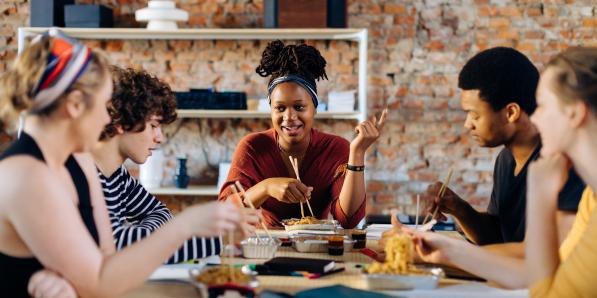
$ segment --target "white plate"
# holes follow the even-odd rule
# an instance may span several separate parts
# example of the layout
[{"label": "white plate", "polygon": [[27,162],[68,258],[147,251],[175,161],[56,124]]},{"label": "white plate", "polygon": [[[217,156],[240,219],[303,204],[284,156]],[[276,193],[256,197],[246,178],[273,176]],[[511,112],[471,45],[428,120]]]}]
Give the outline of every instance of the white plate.
[{"label": "white plate", "polygon": [[[333,230],[337,227],[338,223],[336,220],[322,220],[321,219],[322,223],[314,224],[305,224],[287,225],[284,223],[288,220],[285,220],[282,222],[286,231],[301,230]],[[289,219],[292,220],[297,220],[295,219]]]}]

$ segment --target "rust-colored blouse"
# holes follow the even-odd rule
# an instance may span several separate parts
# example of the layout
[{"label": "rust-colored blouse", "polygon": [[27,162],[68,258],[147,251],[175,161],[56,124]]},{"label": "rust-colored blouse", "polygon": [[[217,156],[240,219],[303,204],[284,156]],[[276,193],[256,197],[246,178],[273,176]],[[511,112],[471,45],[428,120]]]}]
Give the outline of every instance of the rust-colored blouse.
[{"label": "rust-colored blouse", "polygon": [[[343,185],[345,174],[345,168],[349,155],[349,142],[341,137],[321,132],[313,129],[309,146],[299,169],[301,180],[305,185],[313,187],[310,203],[315,216],[320,219],[326,219],[331,214],[344,228],[353,228],[365,216],[366,198],[355,213],[350,217],[345,214],[341,207],[339,197]],[[232,193],[229,187],[237,180],[247,189],[268,178],[283,177],[292,177],[283,160],[277,141],[275,129],[271,129],[266,131],[250,134],[243,138],[238,145],[234,154],[229,174],[220,192],[219,200],[225,200]],[[283,219],[301,217],[299,204],[290,204],[281,202],[270,196],[261,206],[262,212],[268,226],[280,226]],[[305,213],[308,214],[308,209],[305,205]]]}]

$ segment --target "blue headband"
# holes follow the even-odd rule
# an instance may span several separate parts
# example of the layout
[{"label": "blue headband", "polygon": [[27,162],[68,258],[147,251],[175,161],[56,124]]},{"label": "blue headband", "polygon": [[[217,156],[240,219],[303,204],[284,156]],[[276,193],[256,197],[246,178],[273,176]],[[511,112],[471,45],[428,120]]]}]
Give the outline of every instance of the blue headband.
[{"label": "blue headband", "polygon": [[270,96],[276,86],[282,83],[287,82],[293,82],[299,85],[305,89],[311,96],[315,109],[318,105],[318,98],[316,90],[317,90],[315,84],[314,80],[311,81],[297,75],[289,74],[291,75],[282,76],[272,80],[268,86],[268,100],[271,105],[271,100]]}]

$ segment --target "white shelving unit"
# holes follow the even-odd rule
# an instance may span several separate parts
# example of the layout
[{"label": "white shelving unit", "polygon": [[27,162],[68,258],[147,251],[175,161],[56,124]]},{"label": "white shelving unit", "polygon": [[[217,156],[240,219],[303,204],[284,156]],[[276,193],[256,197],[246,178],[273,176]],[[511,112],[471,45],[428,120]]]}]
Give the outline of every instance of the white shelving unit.
[{"label": "white shelving unit", "polygon": [[[270,118],[270,112],[239,110],[195,110],[179,109],[177,112],[179,117],[186,118]],[[316,118],[323,119],[360,119],[360,113],[356,112],[317,112]]]},{"label": "white shelving unit", "polygon": [[148,189],[149,192],[154,195],[160,195],[183,196],[216,196],[220,193],[216,186],[206,185],[208,186],[189,186],[188,188],[182,189],[177,188],[173,187],[164,187],[160,188]]},{"label": "white shelving unit", "polygon": [[[367,54],[368,34],[367,29],[188,29],[166,30],[150,30],[139,28],[59,28],[64,32],[75,38],[97,40],[273,40],[277,39],[290,40],[345,40],[358,42],[358,111],[351,113],[339,113],[329,112],[319,113],[318,117],[324,119],[352,119],[363,121],[367,119]],[[185,118],[268,118],[268,113],[255,111],[221,110],[178,110],[179,116]],[[20,27],[18,31],[18,49],[19,53],[24,49],[28,37],[37,36],[50,28],[34,27]]]},{"label": "white shelving unit", "polygon": [[[166,30],[150,30],[138,28],[59,28],[70,36],[78,39],[99,40],[273,40],[277,39],[288,40],[344,40],[358,42],[358,111],[352,112],[318,112],[316,117],[322,119],[343,119],[363,121],[367,119],[367,65],[368,33],[367,29],[188,29]],[[269,118],[270,114],[266,112],[242,110],[195,110],[177,109],[179,117],[186,118]],[[214,186],[191,186],[185,190],[172,187],[152,189],[148,190],[155,195],[202,196],[218,196],[219,190]],[[29,38],[41,34],[50,28],[32,27],[20,27],[18,31],[18,53],[22,52]]]}]

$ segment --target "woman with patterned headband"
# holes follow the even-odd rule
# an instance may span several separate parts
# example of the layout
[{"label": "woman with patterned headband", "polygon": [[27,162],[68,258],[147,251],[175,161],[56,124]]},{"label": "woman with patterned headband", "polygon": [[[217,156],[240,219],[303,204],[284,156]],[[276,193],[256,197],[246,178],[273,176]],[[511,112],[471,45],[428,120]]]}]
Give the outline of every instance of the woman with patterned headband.
[{"label": "woman with patterned headband", "polygon": [[72,287],[81,296],[104,297],[119,296],[144,282],[146,278],[191,236],[214,236],[233,229],[245,220],[254,223],[258,220],[255,213],[243,214],[231,204],[214,203],[190,207],[150,236],[124,250],[116,252],[106,206],[93,161],[87,151],[96,144],[104,126],[111,120],[105,107],[112,94],[112,82],[107,63],[103,56],[54,29],[43,35],[21,54],[12,68],[3,75],[0,81],[0,109],[6,122],[11,114],[20,115],[20,136],[0,157],[0,275],[0,289],[5,297],[29,297],[27,286],[31,279],[30,292],[33,296],[73,297]]},{"label": "woman with patterned headband", "polygon": [[[229,174],[219,196],[219,200],[226,200],[231,193],[229,186],[238,181],[247,189],[245,199],[251,201],[256,207],[260,207],[268,225],[279,226],[282,219],[301,218],[301,210],[297,204],[308,200],[316,218],[325,219],[331,214],[344,227],[354,227],[364,217],[366,202],[364,176],[364,164],[365,152],[377,139],[384,124],[387,111],[384,111],[378,121],[374,118],[359,124],[355,129],[358,134],[351,143],[341,137],[318,131],[312,127],[318,103],[316,80],[327,78],[325,70],[326,62],[317,49],[305,44],[285,45],[279,40],[268,44],[262,55],[261,63],[256,70],[259,75],[270,78],[268,89],[273,129],[248,135],[240,141],[234,154]],[[297,158],[299,177],[296,177],[290,157]],[[305,215],[311,215],[305,206]]]}]

